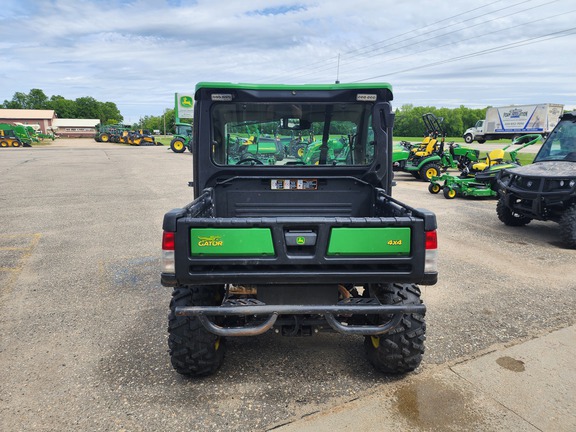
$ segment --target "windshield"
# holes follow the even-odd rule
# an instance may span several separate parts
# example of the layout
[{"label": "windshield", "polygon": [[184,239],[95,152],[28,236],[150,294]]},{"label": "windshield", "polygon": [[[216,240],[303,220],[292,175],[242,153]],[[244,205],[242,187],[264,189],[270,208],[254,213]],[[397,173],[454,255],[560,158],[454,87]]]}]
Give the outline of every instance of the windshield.
[{"label": "windshield", "polygon": [[533,162],[550,161],[558,161],[560,160],[576,162],[576,122],[572,119],[562,120],[556,127],[545,142]]},{"label": "windshield", "polygon": [[212,158],[217,165],[262,165],[289,166],[300,165],[304,166],[327,165],[366,165],[371,163],[374,157],[374,141],[371,125],[371,105],[366,103],[308,103],[304,104],[270,103],[222,103],[214,105],[211,113],[212,127]]}]

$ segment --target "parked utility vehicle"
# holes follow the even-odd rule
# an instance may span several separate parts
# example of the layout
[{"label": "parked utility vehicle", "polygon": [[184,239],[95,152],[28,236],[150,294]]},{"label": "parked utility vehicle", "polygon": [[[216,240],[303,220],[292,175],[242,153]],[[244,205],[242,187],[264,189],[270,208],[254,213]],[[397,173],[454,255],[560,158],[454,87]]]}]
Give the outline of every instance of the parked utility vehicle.
[{"label": "parked utility vehicle", "polygon": [[[263,85],[221,83],[201,83],[196,86],[193,138],[193,202],[164,215],[161,283],[173,289],[169,320],[169,350],[173,367],[181,374],[194,376],[214,373],[223,361],[227,337],[254,336],[270,330],[285,336],[308,336],[324,330],[363,336],[367,358],[378,369],[387,373],[404,373],[418,368],[424,351],[425,309],[417,284],[434,285],[437,281],[436,215],[424,209],[415,209],[392,198],[392,134],[394,115],[391,106],[392,90],[389,84]],[[241,159],[232,151],[248,125],[264,133],[282,131],[288,136],[315,134],[322,142],[318,161],[307,165],[298,157],[287,155],[283,160],[252,153]],[[331,159],[328,142],[336,136],[346,136],[347,158]]]},{"label": "parked utility vehicle", "polygon": [[559,223],[562,241],[566,246],[576,249],[576,113],[564,114],[554,130],[548,137],[535,157],[533,164],[525,166],[501,171],[499,176],[498,183],[500,197],[497,207],[497,213],[500,220],[507,225],[514,226],[524,226],[534,219]]}]

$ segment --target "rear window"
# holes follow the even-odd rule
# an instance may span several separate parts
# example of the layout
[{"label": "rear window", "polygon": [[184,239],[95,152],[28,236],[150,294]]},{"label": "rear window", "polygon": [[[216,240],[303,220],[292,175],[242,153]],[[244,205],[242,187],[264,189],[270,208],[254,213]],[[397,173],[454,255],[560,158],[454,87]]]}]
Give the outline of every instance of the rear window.
[{"label": "rear window", "polygon": [[212,137],[212,158],[217,165],[272,166],[306,166],[329,165],[333,166],[368,165],[374,160],[374,139],[371,127],[371,103],[308,103],[304,104],[231,102],[214,104],[211,111]]}]

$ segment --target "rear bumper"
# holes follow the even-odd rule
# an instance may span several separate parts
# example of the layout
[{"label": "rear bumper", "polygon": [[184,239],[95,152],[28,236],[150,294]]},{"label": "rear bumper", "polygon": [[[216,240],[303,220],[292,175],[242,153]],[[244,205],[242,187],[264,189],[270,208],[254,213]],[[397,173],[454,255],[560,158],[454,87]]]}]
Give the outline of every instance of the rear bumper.
[{"label": "rear bumper", "polygon": [[[352,298],[341,301],[335,305],[267,305],[257,300],[251,300],[243,302],[234,302],[220,306],[209,306],[177,307],[175,311],[177,316],[197,316],[204,327],[209,331],[220,336],[252,336],[261,334],[272,328],[280,315],[322,315],[333,330],[344,334],[367,335],[378,335],[387,333],[396,327],[400,322],[404,314],[410,314],[414,313],[424,315],[426,311],[425,304],[413,305],[382,305],[375,299]],[[253,326],[228,328],[219,326],[210,320],[209,316],[232,316],[235,315],[239,316],[254,315],[268,315],[263,323]],[[352,315],[356,314],[391,315],[392,319],[380,325],[344,325],[335,316],[345,314]]]}]

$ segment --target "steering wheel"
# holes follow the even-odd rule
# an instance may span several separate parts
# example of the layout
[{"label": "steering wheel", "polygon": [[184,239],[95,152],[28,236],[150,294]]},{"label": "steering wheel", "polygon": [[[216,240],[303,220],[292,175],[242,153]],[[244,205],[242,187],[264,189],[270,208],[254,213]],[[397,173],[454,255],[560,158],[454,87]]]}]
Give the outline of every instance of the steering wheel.
[{"label": "steering wheel", "polygon": [[247,157],[247,158],[240,159],[236,164],[237,165],[243,164],[247,162],[253,162],[257,165],[263,165],[263,162],[260,160],[256,158],[251,157]]}]

